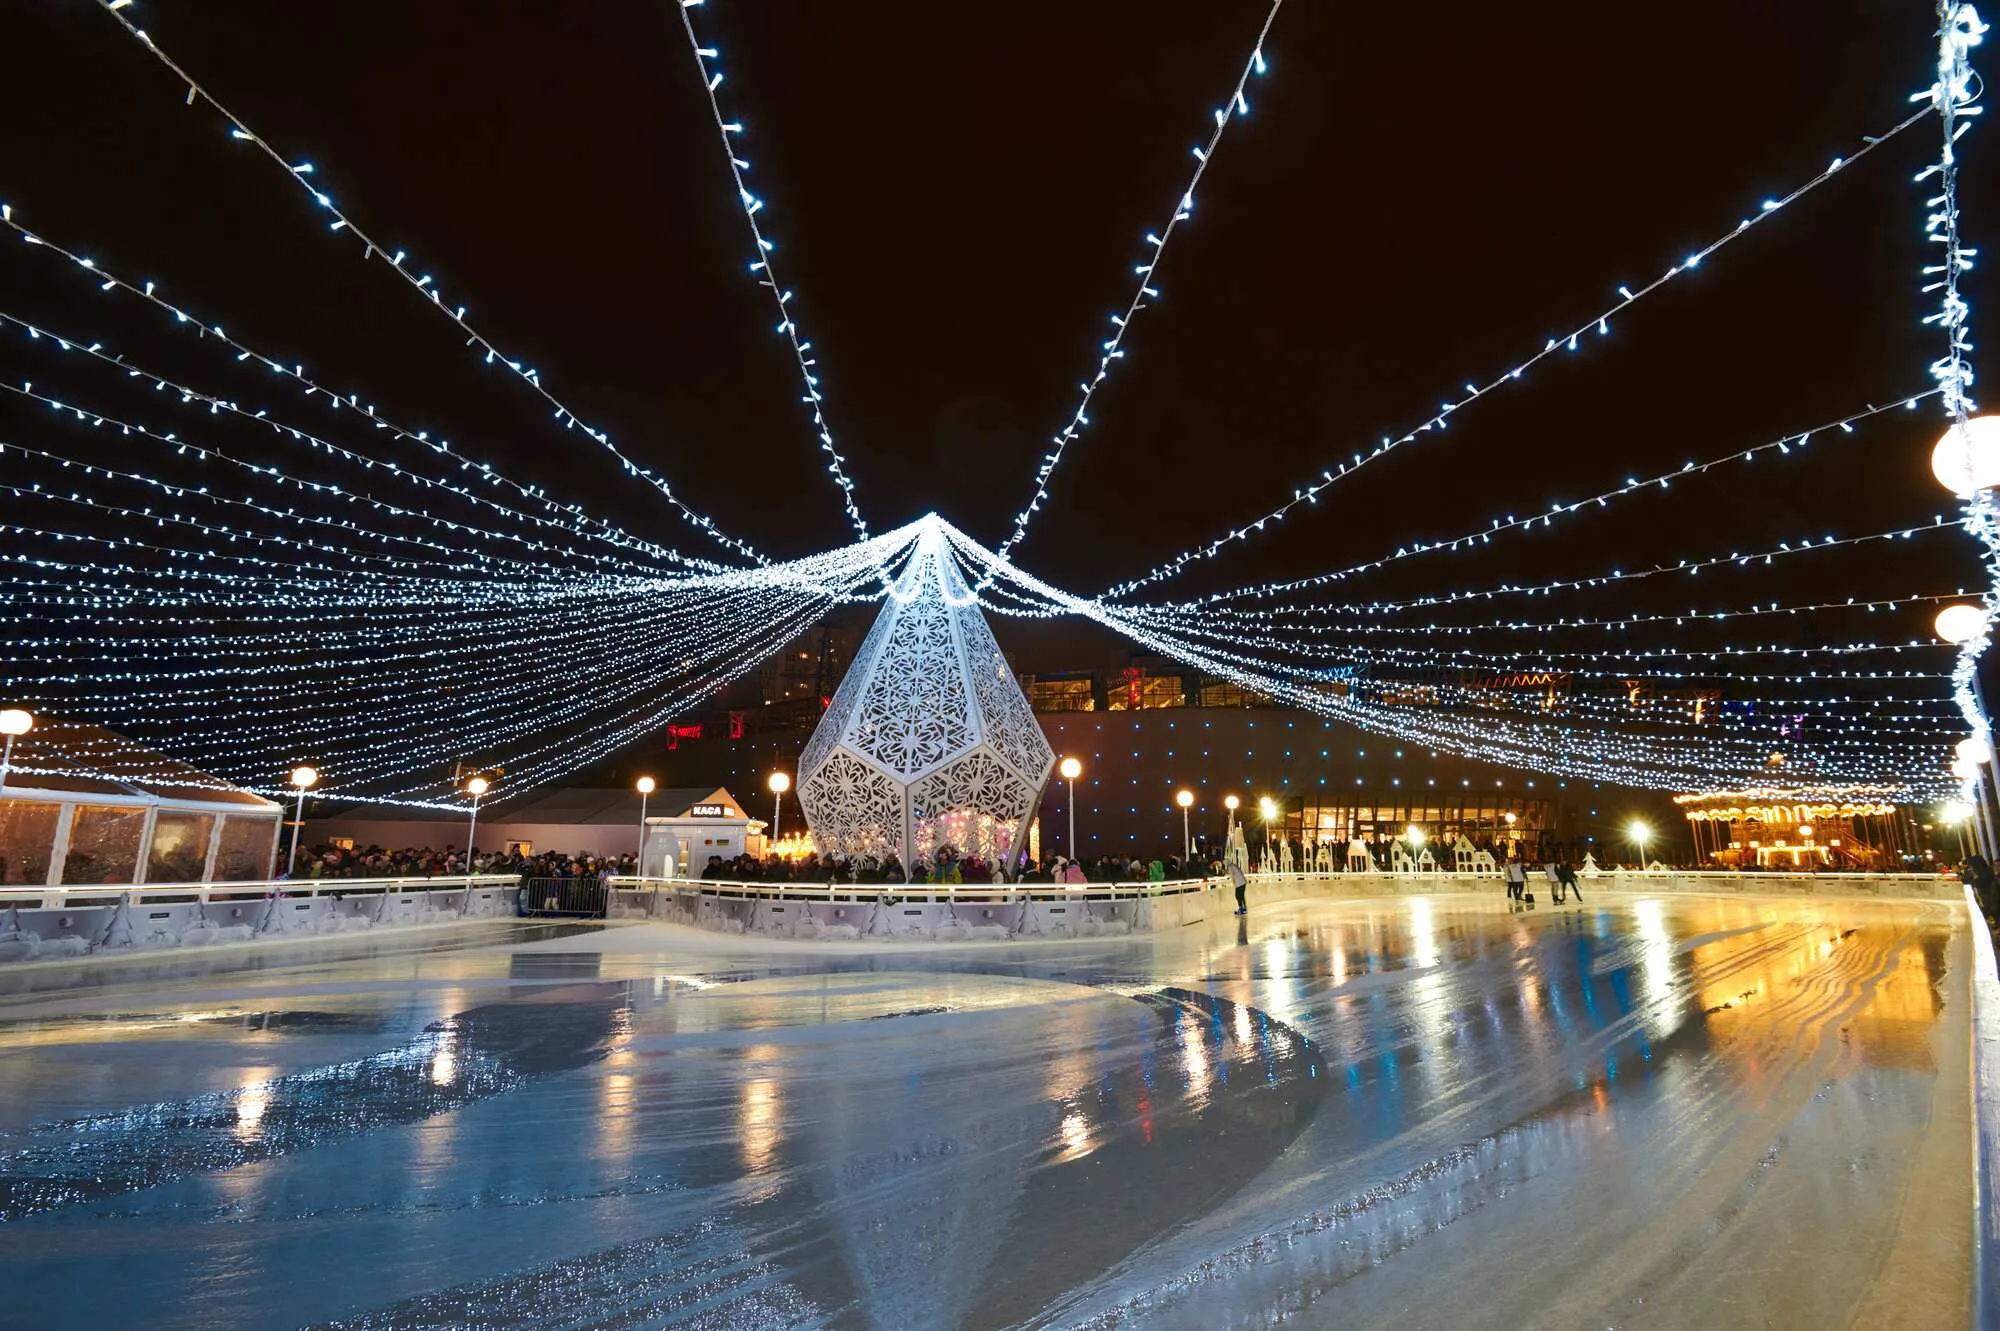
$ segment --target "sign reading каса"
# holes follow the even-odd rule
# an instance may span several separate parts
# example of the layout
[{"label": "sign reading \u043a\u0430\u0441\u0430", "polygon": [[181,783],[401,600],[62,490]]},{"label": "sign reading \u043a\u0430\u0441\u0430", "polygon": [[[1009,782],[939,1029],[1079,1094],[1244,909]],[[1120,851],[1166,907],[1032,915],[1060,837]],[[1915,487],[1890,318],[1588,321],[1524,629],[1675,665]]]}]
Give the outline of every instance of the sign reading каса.
[{"label": "sign reading \u043a\u0430\u0441\u0430", "polygon": [[719,818],[731,816],[731,810],[728,805],[717,803],[697,803],[690,808],[690,816],[697,817]]}]

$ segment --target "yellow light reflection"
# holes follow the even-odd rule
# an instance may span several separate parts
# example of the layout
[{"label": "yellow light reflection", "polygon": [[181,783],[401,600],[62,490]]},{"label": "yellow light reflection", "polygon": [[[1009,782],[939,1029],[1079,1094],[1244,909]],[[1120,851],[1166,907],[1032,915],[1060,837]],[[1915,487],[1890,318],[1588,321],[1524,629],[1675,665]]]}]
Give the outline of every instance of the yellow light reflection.
[{"label": "yellow light reflection", "polygon": [[236,1104],[237,1114],[234,1135],[241,1141],[252,1141],[260,1135],[262,1119],[269,1108],[271,1080],[278,1073],[276,1068],[256,1068],[248,1071],[239,1091]]},{"label": "yellow light reflection", "polygon": [[762,1173],[771,1165],[782,1136],[782,1086],[775,1079],[763,1078],[748,1081],[743,1085],[739,1102],[739,1128],[740,1154],[745,1170],[753,1174]]}]

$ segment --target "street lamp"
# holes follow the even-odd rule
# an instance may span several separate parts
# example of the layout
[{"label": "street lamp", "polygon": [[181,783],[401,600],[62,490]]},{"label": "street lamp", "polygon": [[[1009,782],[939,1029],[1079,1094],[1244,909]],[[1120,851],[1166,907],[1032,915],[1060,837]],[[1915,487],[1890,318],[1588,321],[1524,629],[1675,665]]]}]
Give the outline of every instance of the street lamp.
[{"label": "street lamp", "polygon": [[1081,774],[1082,768],[1080,761],[1073,757],[1066,757],[1060,762],[1059,771],[1067,784],[1067,798],[1069,829],[1068,848],[1072,862],[1077,861],[1074,794],[1074,781]]},{"label": "street lamp", "polygon": [[1183,789],[1176,794],[1176,802],[1183,814],[1184,846],[1184,861],[1192,861],[1192,849],[1189,813],[1195,799],[1193,792]]},{"label": "street lamp", "polygon": [[484,776],[475,774],[465,781],[463,788],[471,798],[471,810],[468,834],[468,844],[466,858],[466,873],[471,874],[473,867],[473,858],[479,798],[490,789],[490,783]]},{"label": "street lamp", "polygon": [[642,776],[637,780],[636,787],[642,799],[638,833],[638,857],[634,867],[637,875],[644,877],[644,854],[646,823],[646,811],[650,795],[657,789],[655,780],[650,776]]},{"label": "street lamp", "polygon": [[1272,872],[1270,867],[1272,838],[1271,825],[1278,814],[1277,804],[1268,796],[1259,798],[1259,810],[1264,821],[1265,833],[1263,850],[1264,858],[1267,863],[1264,872]]},{"label": "street lamp", "polygon": [[33,727],[35,719],[28,710],[17,708],[0,709],[0,735],[4,735],[4,748],[0,748],[0,790],[4,790],[6,776],[11,763],[11,753],[16,737],[27,734]]},{"label": "street lamp", "polygon": [[1233,835],[1235,811],[1240,807],[1240,800],[1235,794],[1225,796],[1223,803],[1227,812],[1227,820],[1225,842],[1226,849],[1229,836]]},{"label": "street lamp", "polygon": [[1953,424],[1934,447],[1930,462],[1934,476],[1943,487],[1962,498],[1969,498],[1981,490],[2000,486],[2000,416],[1984,415]]},{"label": "street lamp", "polygon": [[1652,832],[1647,824],[1640,820],[1635,820],[1630,823],[1628,830],[1631,839],[1639,848],[1640,869],[1646,869],[1646,846]]},{"label": "street lamp", "polygon": [[778,839],[783,794],[791,787],[791,777],[783,771],[773,771],[767,779],[767,787],[774,795],[774,812],[770,842],[774,847]]},{"label": "street lamp", "polygon": [[1981,607],[1966,602],[1943,607],[1934,618],[1934,631],[1939,638],[1949,644],[1962,645],[1979,637],[1987,629],[1987,615]]},{"label": "street lamp", "polygon": [[297,870],[297,855],[303,820],[303,801],[308,790],[318,782],[319,774],[312,766],[300,765],[292,770],[289,781],[296,791],[295,818],[293,824],[289,857],[287,863],[286,878],[291,877]]}]

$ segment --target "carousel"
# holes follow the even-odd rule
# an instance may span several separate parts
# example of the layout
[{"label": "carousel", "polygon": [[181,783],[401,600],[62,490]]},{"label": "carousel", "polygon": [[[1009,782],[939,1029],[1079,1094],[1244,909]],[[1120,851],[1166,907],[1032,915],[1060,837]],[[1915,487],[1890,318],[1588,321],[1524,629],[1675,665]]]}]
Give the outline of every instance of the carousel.
[{"label": "carousel", "polygon": [[1882,871],[1900,867],[1913,842],[1909,821],[1899,805],[1851,791],[1838,798],[1801,797],[1797,791],[1744,790],[1675,796],[1688,821],[1699,861],[1733,869]]}]

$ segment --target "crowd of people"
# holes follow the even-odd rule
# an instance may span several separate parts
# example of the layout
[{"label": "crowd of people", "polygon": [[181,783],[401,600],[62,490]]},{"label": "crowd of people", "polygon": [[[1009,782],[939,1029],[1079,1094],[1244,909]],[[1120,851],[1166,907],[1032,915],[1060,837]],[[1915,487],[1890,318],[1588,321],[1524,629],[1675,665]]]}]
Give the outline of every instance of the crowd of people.
[{"label": "crowd of people", "polygon": [[516,875],[526,878],[555,879],[586,878],[636,874],[636,855],[596,855],[547,852],[525,856],[515,852],[474,851],[469,865],[464,851],[455,846],[391,850],[378,846],[348,847],[332,845],[301,847],[290,877],[294,879],[335,879],[444,876],[470,873]]},{"label": "crowd of people", "polygon": [[[712,855],[697,876],[708,881],[824,883],[898,883],[956,885],[1005,882],[1004,864],[946,846],[932,856],[920,858],[907,876],[897,855],[821,856],[814,852],[794,859],[740,855],[728,858]],[[1055,883],[1158,881],[1208,876],[1221,873],[1221,861],[1185,861],[1179,856],[1142,860],[1136,857],[1104,856],[1084,863],[1057,856],[1042,860],[1024,858],[1018,867],[1016,882]]]}]

